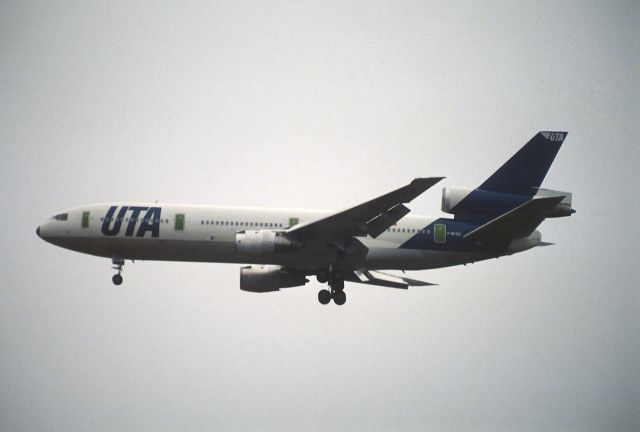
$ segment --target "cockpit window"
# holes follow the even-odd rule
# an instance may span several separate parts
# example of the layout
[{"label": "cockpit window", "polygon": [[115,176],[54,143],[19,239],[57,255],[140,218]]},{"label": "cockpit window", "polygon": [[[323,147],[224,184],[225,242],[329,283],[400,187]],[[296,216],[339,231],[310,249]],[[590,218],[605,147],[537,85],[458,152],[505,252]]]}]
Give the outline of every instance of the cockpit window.
[{"label": "cockpit window", "polygon": [[62,214],[58,214],[52,217],[52,219],[60,221],[66,221],[68,218],[68,213],[60,213]]}]

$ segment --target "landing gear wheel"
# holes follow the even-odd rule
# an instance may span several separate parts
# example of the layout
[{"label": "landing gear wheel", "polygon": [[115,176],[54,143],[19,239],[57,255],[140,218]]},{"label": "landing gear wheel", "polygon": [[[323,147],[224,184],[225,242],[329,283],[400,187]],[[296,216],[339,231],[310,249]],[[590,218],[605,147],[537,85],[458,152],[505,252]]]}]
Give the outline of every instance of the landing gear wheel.
[{"label": "landing gear wheel", "polygon": [[336,291],[333,295],[334,299],[334,303],[339,306],[344,305],[346,302],[346,295],[344,291]]},{"label": "landing gear wheel", "polygon": [[318,300],[321,304],[326,305],[331,301],[331,293],[327,290],[322,290],[318,292]]},{"label": "landing gear wheel", "polygon": [[123,265],[125,264],[124,259],[115,257],[113,257],[112,260],[112,269],[117,270],[117,274],[116,274],[112,277],[112,281],[114,285],[121,285],[123,281],[123,279],[121,275]]},{"label": "landing gear wheel", "polygon": [[329,279],[329,275],[328,271],[327,271],[323,269],[323,270],[318,271],[317,275],[317,279],[319,283],[326,283]]}]

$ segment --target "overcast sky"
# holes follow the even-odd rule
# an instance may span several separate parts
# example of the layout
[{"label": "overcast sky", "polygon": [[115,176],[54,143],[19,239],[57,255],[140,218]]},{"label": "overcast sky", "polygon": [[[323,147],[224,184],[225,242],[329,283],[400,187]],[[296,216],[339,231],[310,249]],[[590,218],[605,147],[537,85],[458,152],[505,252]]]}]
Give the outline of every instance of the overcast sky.
[{"label": "overcast sky", "polygon": [[[239,2],[47,2],[7,1],[0,2],[0,185],[2,234],[0,299],[0,430],[60,430],[499,430],[636,431],[640,429],[640,298],[638,293],[639,139],[640,16],[638,2]],[[394,189],[419,176],[448,176],[441,186],[477,186],[539,130],[570,131],[543,186],[573,192],[576,215],[543,223],[543,239],[557,245],[469,266],[408,274],[440,285],[401,291],[347,284],[348,304],[321,306],[316,299],[319,284],[260,295],[239,291],[239,265],[142,262],[126,263],[122,287],[112,286],[110,261],[57,248],[36,238],[35,227],[59,210],[87,203],[143,201],[342,209]],[[414,214],[440,215],[440,186],[411,203]]]}]

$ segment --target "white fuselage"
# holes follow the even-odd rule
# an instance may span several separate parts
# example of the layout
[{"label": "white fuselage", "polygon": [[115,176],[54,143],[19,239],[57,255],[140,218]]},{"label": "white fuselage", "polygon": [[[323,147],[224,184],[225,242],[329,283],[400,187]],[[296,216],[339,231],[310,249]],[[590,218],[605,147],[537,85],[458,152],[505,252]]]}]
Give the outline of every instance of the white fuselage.
[{"label": "white fuselage", "polygon": [[[285,230],[291,226],[320,218],[333,213],[327,210],[277,209],[262,208],[153,204],[141,204],[97,204],[74,208],[48,220],[38,228],[38,235],[50,243],[79,252],[115,259],[182,261],[259,264],[291,266],[312,271],[323,266],[327,259],[322,250],[312,248],[257,258],[239,256],[236,249],[236,232],[253,230]],[[363,262],[352,264],[370,269],[390,269],[413,270],[445,267],[492,258],[492,254],[406,248],[399,248],[412,237],[432,234],[424,229],[436,219],[409,214],[375,239],[367,236],[358,238],[369,250]],[[520,240],[518,248],[507,253],[513,253],[528,249],[541,241],[537,231],[532,237]]]},{"label": "white fuselage", "polygon": [[[314,249],[278,254],[257,260],[239,256],[236,251],[236,232],[248,230],[284,230],[293,225],[320,218],[333,212],[326,210],[277,209],[209,206],[146,204],[97,204],[66,210],[64,220],[50,219],[39,227],[38,233],[43,239],[56,245],[76,251],[109,258],[152,260],[263,264],[275,264],[312,270],[321,265],[324,258]],[[369,250],[364,262],[359,264],[370,269],[425,269],[443,267],[490,258],[484,254],[423,250],[398,247],[414,236],[420,235],[422,230],[436,219],[420,216],[408,215],[375,239],[366,236],[359,239]],[[161,209],[146,220],[149,209]],[[115,207],[110,219],[105,221],[110,210]],[[156,232],[150,227],[155,223]]]}]

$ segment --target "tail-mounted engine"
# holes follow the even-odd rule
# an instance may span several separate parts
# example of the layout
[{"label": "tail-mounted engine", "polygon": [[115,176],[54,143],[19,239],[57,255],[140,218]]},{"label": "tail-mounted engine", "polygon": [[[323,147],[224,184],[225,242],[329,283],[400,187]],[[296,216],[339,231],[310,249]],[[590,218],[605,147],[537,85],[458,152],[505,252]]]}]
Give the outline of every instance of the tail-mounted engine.
[{"label": "tail-mounted engine", "polygon": [[283,270],[280,266],[268,265],[263,265],[259,266],[245,266],[240,269],[240,289],[245,291],[254,292],[266,292],[277,291],[281,288],[285,288],[301,286],[308,282],[304,274]]},{"label": "tail-mounted engine", "polygon": [[241,231],[236,234],[236,250],[239,257],[251,258],[271,256],[278,253],[290,252],[298,250],[303,248],[303,244],[298,241],[287,238],[284,232],[278,232],[265,230],[259,231]]},{"label": "tail-mounted engine", "polygon": [[484,214],[495,215],[505,213],[524,203],[536,198],[545,197],[553,197],[564,196],[564,198],[553,210],[547,217],[560,217],[569,216],[576,211],[572,209],[572,194],[569,192],[565,192],[542,189],[538,189],[536,195],[532,197],[531,196],[466,188],[456,187],[447,187],[443,189],[442,198],[442,211],[448,213],[457,215],[472,214]]},{"label": "tail-mounted engine", "polygon": [[553,212],[549,217],[562,217],[569,216],[576,212],[572,207],[572,193],[568,192],[557,191],[544,189],[540,188],[534,198],[543,197],[552,197],[565,196],[562,200],[556,207]]}]

